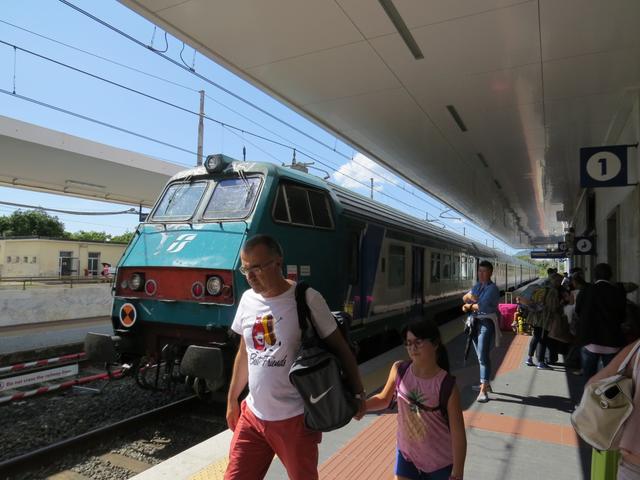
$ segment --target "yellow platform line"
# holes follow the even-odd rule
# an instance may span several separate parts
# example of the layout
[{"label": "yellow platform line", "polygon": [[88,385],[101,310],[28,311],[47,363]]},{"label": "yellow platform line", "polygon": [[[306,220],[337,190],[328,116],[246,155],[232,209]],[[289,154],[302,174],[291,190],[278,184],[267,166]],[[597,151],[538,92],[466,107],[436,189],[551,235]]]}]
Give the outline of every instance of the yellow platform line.
[{"label": "yellow platform line", "polygon": [[222,480],[230,459],[226,456],[209,465],[205,468],[194,474],[189,477],[189,480]]}]

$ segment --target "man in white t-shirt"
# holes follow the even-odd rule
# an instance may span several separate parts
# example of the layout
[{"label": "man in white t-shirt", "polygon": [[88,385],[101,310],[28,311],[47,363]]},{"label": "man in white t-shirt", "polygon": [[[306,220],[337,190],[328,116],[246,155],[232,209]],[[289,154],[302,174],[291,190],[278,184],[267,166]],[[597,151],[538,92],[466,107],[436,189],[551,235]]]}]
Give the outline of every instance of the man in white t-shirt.
[{"label": "man in white t-shirt", "polygon": [[[246,241],[241,251],[241,271],[246,277],[251,288],[242,295],[231,329],[240,335],[240,344],[234,363],[228,398],[226,417],[229,427],[234,433],[230,447],[229,464],[225,474],[225,480],[258,479],[264,478],[275,453],[286,468],[290,480],[317,480],[318,445],[321,440],[321,433],[305,429],[303,418],[304,402],[289,380],[289,371],[300,345],[301,338],[295,298],[295,284],[285,279],[282,272],[283,253],[275,238],[265,235],[257,235]],[[365,411],[365,394],[355,359],[341,333],[322,295],[309,287],[306,297],[314,325],[319,335],[336,355],[340,358],[355,396],[361,402],[355,419],[361,418]],[[248,383],[250,393],[240,405],[239,397]]]}]

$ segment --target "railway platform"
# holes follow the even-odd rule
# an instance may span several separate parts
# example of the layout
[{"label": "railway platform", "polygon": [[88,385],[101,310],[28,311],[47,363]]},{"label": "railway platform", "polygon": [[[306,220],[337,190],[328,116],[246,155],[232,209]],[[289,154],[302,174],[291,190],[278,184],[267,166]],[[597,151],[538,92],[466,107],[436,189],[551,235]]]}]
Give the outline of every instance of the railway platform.
[{"label": "railway platform", "polygon": [[[467,433],[468,449],[464,478],[493,479],[590,478],[591,450],[580,443],[571,426],[569,417],[582,392],[582,378],[560,364],[547,371],[523,365],[530,337],[505,332],[501,346],[492,351],[496,373],[491,385],[494,391],[488,404],[475,403],[476,393],[471,387],[478,382],[478,365],[472,351],[465,366],[463,359],[464,342],[463,323],[461,317],[440,327],[448,349],[453,373],[461,391]],[[392,479],[395,454],[395,413],[367,414],[360,422],[353,421],[342,429],[325,434],[320,447],[319,470],[321,479]],[[228,430],[136,476],[136,480],[161,479],[210,480],[223,478],[232,433]],[[407,356],[402,346],[360,365],[367,391],[375,391],[384,385],[391,363]],[[270,480],[287,479],[284,468],[276,457],[266,477]]]}]

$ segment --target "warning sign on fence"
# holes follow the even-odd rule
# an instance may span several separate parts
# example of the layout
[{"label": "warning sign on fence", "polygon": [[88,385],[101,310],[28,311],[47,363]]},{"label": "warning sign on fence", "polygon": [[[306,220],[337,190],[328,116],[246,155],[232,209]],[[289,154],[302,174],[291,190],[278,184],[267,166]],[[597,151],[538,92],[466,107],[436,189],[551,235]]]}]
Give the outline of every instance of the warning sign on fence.
[{"label": "warning sign on fence", "polygon": [[4,391],[58,379],[73,376],[78,374],[79,369],[77,364],[73,364],[42,371],[25,374],[9,378],[0,379],[0,391]]}]

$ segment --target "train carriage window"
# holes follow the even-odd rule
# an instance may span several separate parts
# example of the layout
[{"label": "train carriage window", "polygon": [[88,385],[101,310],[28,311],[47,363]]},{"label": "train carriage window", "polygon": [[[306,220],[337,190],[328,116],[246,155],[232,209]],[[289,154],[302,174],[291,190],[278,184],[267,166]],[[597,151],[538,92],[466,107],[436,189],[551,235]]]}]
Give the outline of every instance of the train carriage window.
[{"label": "train carriage window", "polygon": [[431,253],[431,283],[438,283],[440,280],[440,253]]},{"label": "train carriage window", "polygon": [[315,226],[327,228],[333,228],[332,220],[327,198],[323,193],[309,190],[308,193],[309,201],[311,208],[312,215]]},{"label": "train carriage window", "polygon": [[198,205],[207,185],[207,182],[195,182],[193,183],[178,183],[170,185],[165,192],[154,211],[152,219],[156,221],[179,220],[186,220],[192,217]]},{"label": "train carriage window", "polygon": [[394,245],[389,245],[389,258],[388,281],[388,287],[399,287],[404,285],[405,281],[405,250],[404,246]]},{"label": "train carriage window", "polygon": [[442,256],[442,278],[445,279],[450,279],[451,277],[451,269],[450,265],[451,261],[451,255],[446,254]]},{"label": "train carriage window", "polygon": [[325,192],[288,184],[280,185],[273,209],[273,216],[274,220],[279,222],[324,229],[333,229],[334,225],[330,203],[327,195]]},{"label": "train carriage window", "polygon": [[453,279],[455,280],[459,280],[460,276],[460,264],[461,264],[459,255],[456,255],[452,258],[454,258],[453,267]]},{"label": "train carriage window", "polygon": [[467,272],[467,279],[474,280],[475,280],[476,276],[476,261],[474,257],[469,257],[468,259]]},{"label": "train carriage window", "polygon": [[277,221],[286,222],[290,222],[290,220],[283,187],[280,187],[278,190],[273,212],[274,219]]},{"label": "train carriage window", "polygon": [[466,280],[467,278],[467,257],[463,255],[461,258],[461,278],[462,280]]},{"label": "train carriage window", "polygon": [[287,186],[286,191],[290,215],[292,223],[303,225],[313,225],[313,220],[309,203],[306,190],[299,187]]},{"label": "train carriage window", "polygon": [[260,177],[251,177],[249,178],[229,178],[220,180],[216,185],[213,193],[204,213],[203,218],[207,220],[220,220],[242,218],[247,217],[253,209],[257,198],[260,184]]}]

